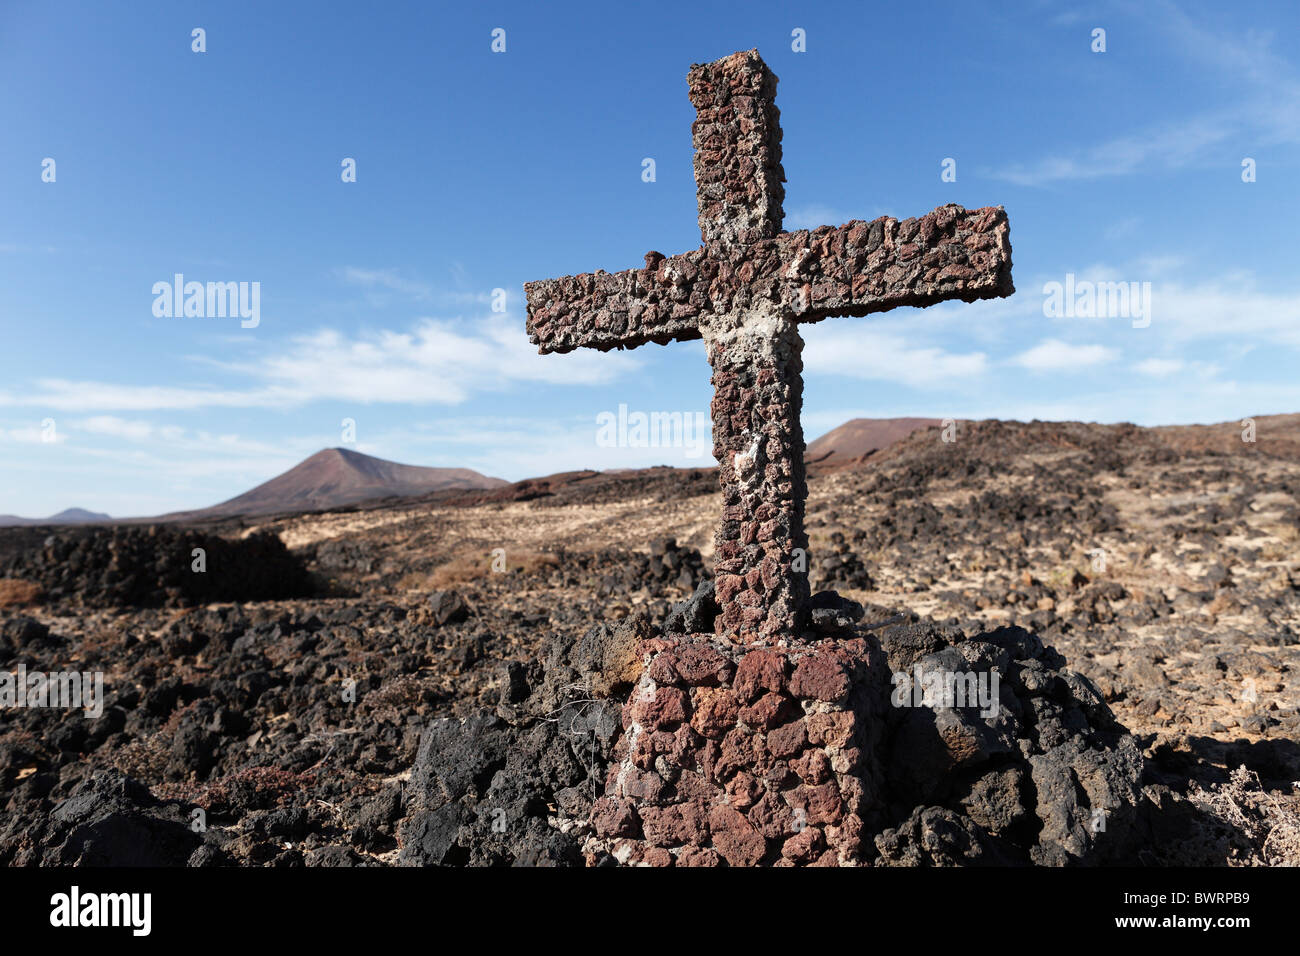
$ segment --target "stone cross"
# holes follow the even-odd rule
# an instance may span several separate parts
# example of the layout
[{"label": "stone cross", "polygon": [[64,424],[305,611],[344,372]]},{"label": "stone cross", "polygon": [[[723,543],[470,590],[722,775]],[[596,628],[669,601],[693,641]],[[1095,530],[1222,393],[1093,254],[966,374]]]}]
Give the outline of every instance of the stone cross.
[{"label": "stone cross", "polygon": [[725,507],[715,535],[715,595],[721,609],[714,629],[735,643],[751,643],[798,635],[809,594],[807,575],[796,570],[799,548],[806,557],[804,441],[800,422],[803,344],[797,325],[839,315],[862,316],[903,306],[928,306],[951,298],[969,302],[1013,293],[1008,218],[1002,206],[968,210],[947,204],[920,218],[900,221],[889,217],[783,233],[784,186],[775,76],[753,49],[690,68],[688,89],[697,114],[692,130],[702,247],[679,255],[646,254],[644,267],[611,274],[603,271],[525,284],[530,339],[542,354],[586,347],[604,350],[703,338],[712,371],[712,435]]}]

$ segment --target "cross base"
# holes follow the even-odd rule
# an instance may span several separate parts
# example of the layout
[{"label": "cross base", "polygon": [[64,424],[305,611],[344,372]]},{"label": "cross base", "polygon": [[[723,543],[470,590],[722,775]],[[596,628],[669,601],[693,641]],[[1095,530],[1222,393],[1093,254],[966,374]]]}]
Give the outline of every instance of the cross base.
[{"label": "cross base", "polygon": [[606,852],[622,863],[668,866],[841,865],[859,860],[870,822],[881,807],[882,775],[876,759],[880,698],[870,687],[889,677],[880,647],[861,638],[792,641],[769,647],[741,647],[703,634],[682,638],[645,641],[648,664],[623,711],[624,731],[608,777],[605,796],[596,802],[592,817],[594,835],[584,848],[591,863]]}]

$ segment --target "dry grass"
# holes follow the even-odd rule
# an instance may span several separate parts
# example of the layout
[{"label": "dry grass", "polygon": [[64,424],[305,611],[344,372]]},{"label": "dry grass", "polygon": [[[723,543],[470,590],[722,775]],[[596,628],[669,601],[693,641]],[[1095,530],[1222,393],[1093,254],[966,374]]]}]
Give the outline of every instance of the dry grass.
[{"label": "dry grass", "polygon": [[380,723],[401,725],[409,714],[416,712],[420,705],[436,702],[441,694],[436,681],[416,674],[399,677],[389,681],[376,690],[365,695],[365,701],[374,720]]},{"label": "dry grass", "polygon": [[[1228,860],[1231,866],[1300,866],[1300,797],[1283,795],[1265,790],[1256,774],[1243,766],[1233,771],[1228,782],[1205,790],[1194,787],[1190,796],[1194,803],[1226,824],[1237,835]],[[1292,787],[1300,789],[1299,782]]]},{"label": "dry grass", "polygon": [[30,606],[39,603],[42,596],[42,588],[36,583],[19,579],[4,578],[0,580],[0,608],[4,608]]},{"label": "dry grass", "polygon": [[415,574],[407,575],[399,581],[398,587],[404,590],[424,591],[441,589],[482,579],[493,573],[528,575],[558,565],[557,555],[543,552],[519,550],[507,550],[504,557],[504,572],[500,570],[502,563],[498,556],[488,552],[480,552],[456,556],[427,575]]},{"label": "dry grass", "polygon": [[152,788],[155,795],[163,799],[179,800],[198,805],[208,812],[223,815],[237,808],[269,809],[290,804],[293,797],[315,785],[317,777],[312,771],[294,772],[272,767],[260,766],[243,768],[219,779],[204,783],[175,784],[167,783]]}]

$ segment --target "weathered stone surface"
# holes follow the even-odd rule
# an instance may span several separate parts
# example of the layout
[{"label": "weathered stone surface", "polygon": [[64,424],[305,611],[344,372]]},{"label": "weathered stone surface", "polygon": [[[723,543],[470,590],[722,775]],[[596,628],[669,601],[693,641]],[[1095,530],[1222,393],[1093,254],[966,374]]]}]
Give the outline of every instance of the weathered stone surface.
[{"label": "weathered stone surface", "polygon": [[848,692],[850,685],[849,676],[843,663],[830,653],[813,653],[801,659],[795,668],[790,683],[791,692],[800,697],[805,697],[825,701],[834,701],[842,699]]},{"label": "weathered stone surface", "polygon": [[735,685],[736,691],[742,701],[751,701],[764,691],[779,694],[786,689],[786,661],[783,655],[775,651],[764,649],[756,649],[743,656],[737,666]]},{"label": "weathered stone surface", "polygon": [[748,819],[737,810],[730,807],[720,806],[714,808],[710,816],[710,826],[712,831],[714,848],[730,866],[755,866],[762,860],[767,850],[767,842]]},{"label": "weathered stone surface", "polygon": [[688,697],[685,691],[672,687],[653,688],[634,699],[629,708],[631,721],[649,730],[653,730],[678,724],[687,719]]},{"label": "weathered stone surface", "polygon": [[146,787],[117,771],[104,770],[93,772],[68,798],[57,805],[51,812],[45,863],[56,866],[183,866],[202,841],[188,826],[188,808],[178,804],[165,804],[155,799]]},{"label": "weathered stone surface", "polygon": [[[807,865],[855,861],[862,853],[864,830],[845,825],[845,813],[879,805],[878,765],[849,744],[855,742],[870,745],[886,677],[869,673],[883,666],[883,655],[858,638],[833,647],[826,641],[798,642],[784,648],[746,648],[698,636],[647,642],[653,651],[642,682],[632,693],[625,736],[613,755],[617,764],[593,821],[594,838],[584,848],[589,858],[604,852],[651,864],[646,847],[668,850],[676,863],[745,866],[760,864]],[[833,676],[810,680],[802,695],[786,682],[790,656],[809,661]],[[689,723],[680,723],[673,733],[659,728],[665,715],[689,714]],[[814,694],[828,681],[835,685],[838,702],[819,700]],[[647,789],[645,767],[654,765],[657,784]],[[651,682],[655,678],[676,680],[679,686]],[[818,743],[811,742],[813,721],[819,728]],[[823,829],[838,826],[834,841]],[[806,828],[816,831],[791,844]],[[840,679],[849,683],[840,694]]]},{"label": "weathered stone surface", "polygon": [[864,611],[861,605],[832,591],[822,591],[814,595],[809,603],[811,628],[818,633],[832,635],[851,631],[854,624],[862,619]]},{"label": "weathered stone surface", "polygon": [[713,631],[715,621],[720,611],[715,598],[715,586],[713,580],[705,580],[699,585],[692,597],[673,608],[664,622],[664,633],[705,633]]},{"label": "weathered stone surface", "polygon": [[703,737],[720,738],[735,725],[739,710],[733,693],[729,690],[724,689],[702,688],[696,696],[691,725]]},{"label": "weathered stone surface", "polygon": [[440,626],[465,620],[469,614],[469,608],[461,595],[453,590],[438,590],[430,593],[428,600],[431,623]]}]

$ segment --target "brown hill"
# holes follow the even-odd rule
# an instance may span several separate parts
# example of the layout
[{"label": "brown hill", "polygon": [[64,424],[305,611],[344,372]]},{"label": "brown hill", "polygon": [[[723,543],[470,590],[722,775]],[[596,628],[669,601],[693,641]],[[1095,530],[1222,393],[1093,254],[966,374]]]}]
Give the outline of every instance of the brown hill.
[{"label": "brown hill", "polygon": [[886,447],[920,429],[941,425],[940,419],[920,418],[904,418],[876,419],[858,418],[846,422],[807,445],[805,459],[811,463],[838,465],[861,461],[867,456],[882,448]]},{"label": "brown hill", "polygon": [[895,464],[910,469],[913,477],[928,476],[957,477],[974,474],[1027,458],[1030,453],[1054,452],[1086,454],[1096,470],[1116,470],[1131,462],[1174,461],[1189,455],[1239,457],[1245,454],[1300,462],[1300,414],[1254,415],[1255,441],[1243,442],[1241,421],[1198,425],[1143,427],[1128,423],[1105,424],[1070,421],[1046,421],[957,420],[951,443],[945,443],[939,430],[919,430],[870,458],[873,469]]},{"label": "brown hill", "polygon": [[486,476],[470,469],[430,467],[399,464],[341,448],[330,448],[316,453],[288,471],[236,497],[209,508],[163,516],[165,520],[198,520],[235,515],[256,515],[334,509],[373,499],[421,495],[437,491],[466,491],[497,488],[509,484],[502,479]]},{"label": "brown hill", "polygon": [[1300,412],[1268,415],[1256,415],[1249,418],[1209,425],[1161,426],[1152,429],[1159,437],[1180,451],[1204,451],[1228,454],[1240,452],[1247,443],[1242,436],[1247,430],[1246,421],[1254,422],[1254,444],[1273,456],[1300,460]]}]

